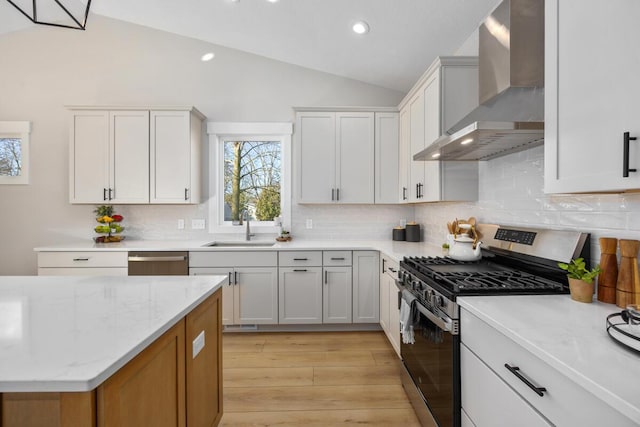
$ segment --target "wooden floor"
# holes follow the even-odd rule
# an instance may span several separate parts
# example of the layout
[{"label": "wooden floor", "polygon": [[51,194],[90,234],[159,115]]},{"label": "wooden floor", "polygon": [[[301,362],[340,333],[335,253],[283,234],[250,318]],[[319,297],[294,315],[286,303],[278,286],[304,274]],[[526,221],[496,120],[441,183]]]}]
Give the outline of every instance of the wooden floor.
[{"label": "wooden floor", "polygon": [[382,332],[343,332],[333,333],[316,332],[312,333],[224,333],[223,338],[224,414],[221,426],[339,426],[350,425],[383,426],[421,426],[401,385],[399,360]]}]

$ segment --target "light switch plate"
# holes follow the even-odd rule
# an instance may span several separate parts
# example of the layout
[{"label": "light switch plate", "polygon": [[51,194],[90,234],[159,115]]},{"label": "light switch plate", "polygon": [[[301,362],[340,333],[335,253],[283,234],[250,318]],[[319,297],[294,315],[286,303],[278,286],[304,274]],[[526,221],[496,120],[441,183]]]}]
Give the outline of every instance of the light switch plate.
[{"label": "light switch plate", "polygon": [[205,229],[205,220],[203,219],[192,219],[191,228],[195,230],[198,229]]},{"label": "light switch plate", "polygon": [[192,354],[193,354],[192,358],[195,359],[195,358],[204,347],[205,345],[205,332],[204,330],[193,340],[192,345]]},{"label": "light switch plate", "polygon": [[313,223],[312,219],[306,219],[306,229],[312,229],[313,227]]}]

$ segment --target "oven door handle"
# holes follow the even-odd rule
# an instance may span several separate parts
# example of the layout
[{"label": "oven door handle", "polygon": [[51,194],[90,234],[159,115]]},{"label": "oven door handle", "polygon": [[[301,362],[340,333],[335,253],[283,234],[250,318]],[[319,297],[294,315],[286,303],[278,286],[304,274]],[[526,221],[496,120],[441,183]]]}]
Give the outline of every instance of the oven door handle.
[{"label": "oven door handle", "polygon": [[419,303],[415,302],[417,310],[425,316],[432,322],[441,329],[452,334],[453,335],[457,335],[457,328],[454,327],[454,322],[450,319],[443,319],[437,316],[428,310]]}]

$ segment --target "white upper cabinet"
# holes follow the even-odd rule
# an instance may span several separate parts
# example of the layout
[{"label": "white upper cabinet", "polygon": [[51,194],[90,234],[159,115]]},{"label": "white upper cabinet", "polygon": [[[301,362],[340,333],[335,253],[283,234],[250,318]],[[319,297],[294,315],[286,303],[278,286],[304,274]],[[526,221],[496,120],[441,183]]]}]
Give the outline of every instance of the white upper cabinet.
[{"label": "white upper cabinet", "polygon": [[136,110],[118,111],[90,110],[92,111],[73,111],[71,123],[70,156],[70,203],[149,203],[149,112]]},{"label": "white upper cabinet", "polygon": [[410,112],[408,105],[399,112],[399,185],[399,203],[407,203],[409,199],[409,168],[412,161],[410,158]]},{"label": "white upper cabinet", "polygon": [[72,110],[70,134],[70,203],[144,204],[149,203],[200,203],[200,158],[202,123],[204,118],[197,110],[187,107],[174,110],[155,110],[112,107],[68,107]]},{"label": "white upper cabinet", "polygon": [[374,113],[364,112],[298,112],[297,117],[297,136],[298,166],[297,170],[298,202],[303,203],[374,203]]},{"label": "white upper cabinet", "polygon": [[200,201],[201,182],[200,165],[202,118],[192,111],[151,111],[151,176],[150,199],[152,203],[177,204],[196,203]]},{"label": "white upper cabinet", "polygon": [[400,195],[399,176],[399,117],[398,113],[391,112],[389,113],[375,113],[375,203],[386,204],[394,204],[399,202]]},{"label": "white upper cabinet", "polygon": [[[632,0],[546,0],[545,9],[545,193],[619,191],[640,189],[640,87],[638,80],[640,61],[635,42],[639,40],[637,25],[640,15],[640,2]],[[606,30],[594,31],[593,25],[599,23],[607,23]],[[637,139],[624,142],[624,132]],[[624,155],[628,144],[628,156]]]},{"label": "white upper cabinet", "polygon": [[[408,164],[409,173],[407,194],[408,202],[461,201],[478,199],[478,166],[476,162],[413,161],[413,155],[423,150],[478,105],[478,80],[477,57],[439,57],[428,69],[400,105],[400,112],[401,182],[402,178],[403,165]],[[409,153],[403,152],[402,146],[409,146]]]}]

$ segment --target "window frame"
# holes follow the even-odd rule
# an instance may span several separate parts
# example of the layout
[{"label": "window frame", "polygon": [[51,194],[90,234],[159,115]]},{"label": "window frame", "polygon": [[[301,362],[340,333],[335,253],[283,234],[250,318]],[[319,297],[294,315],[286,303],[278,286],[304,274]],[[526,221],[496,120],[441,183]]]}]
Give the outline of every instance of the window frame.
[{"label": "window frame", "polygon": [[0,185],[24,185],[29,184],[30,160],[30,142],[31,122],[27,121],[0,121],[0,138],[13,138],[20,139],[21,143],[21,174],[18,176],[0,176]]},{"label": "window frame", "polygon": [[[224,221],[224,168],[221,163],[224,157],[224,142],[232,140],[255,141],[280,141],[281,147],[281,216],[283,220],[282,227],[289,230],[291,222],[291,185],[292,167],[291,158],[293,125],[289,122],[208,122],[207,127],[207,132],[209,136],[209,191],[210,195],[208,208],[209,212],[209,233],[232,234],[242,235],[246,232],[244,226],[231,225],[231,221]],[[272,221],[265,222],[251,221],[251,234],[273,234],[280,232],[280,227],[274,225]]]}]

